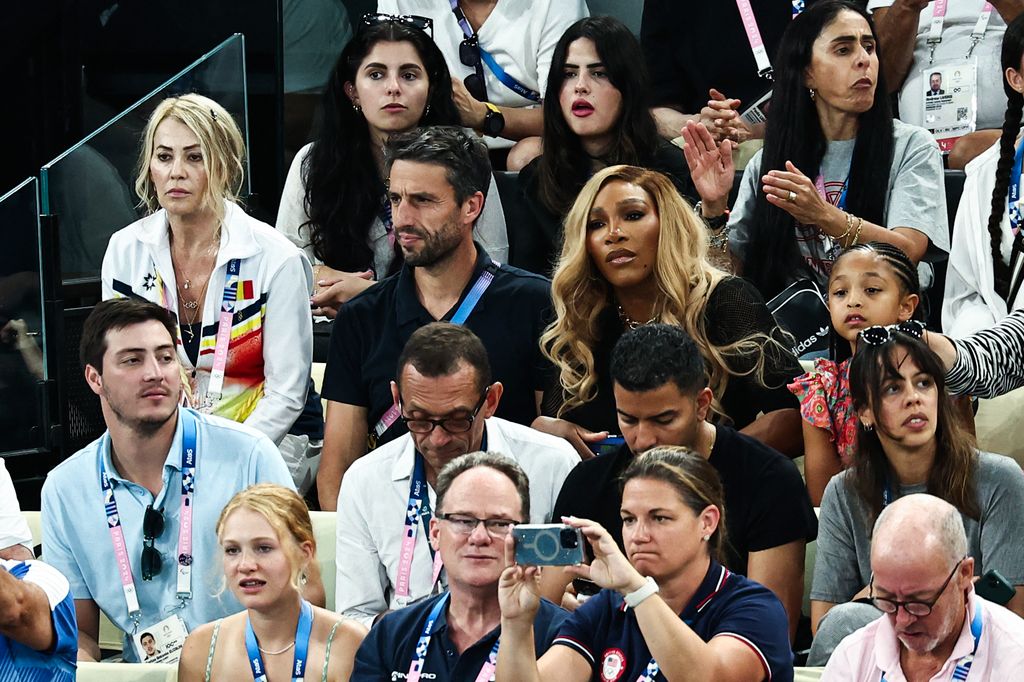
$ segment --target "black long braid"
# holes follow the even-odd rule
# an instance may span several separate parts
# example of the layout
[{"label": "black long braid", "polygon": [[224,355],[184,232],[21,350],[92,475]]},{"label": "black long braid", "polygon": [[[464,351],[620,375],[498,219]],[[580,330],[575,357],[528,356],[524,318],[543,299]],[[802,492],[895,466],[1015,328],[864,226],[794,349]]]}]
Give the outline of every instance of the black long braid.
[{"label": "black long braid", "polygon": [[[1017,91],[1004,79],[1004,90],[1007,97],[1007,107],[999,143],[999,160],[997,165],[988,224],[991,252],[993,261],[994,287],[997,294],[1005,300],[1009,298],[1011,272],[1008,264],[1004,262],[1001,251],[1002,237],[1002,222],[1006,209],[1006,201],[1009,188],[1011,167],[1014,159],[1015,144],[1024,114],[1024,95]],[[1010,68],[1020,71],[1022,56],[1024,52],[1024,14],[1009,24],[1003,40],[1001,58],[1003,72]]]}]

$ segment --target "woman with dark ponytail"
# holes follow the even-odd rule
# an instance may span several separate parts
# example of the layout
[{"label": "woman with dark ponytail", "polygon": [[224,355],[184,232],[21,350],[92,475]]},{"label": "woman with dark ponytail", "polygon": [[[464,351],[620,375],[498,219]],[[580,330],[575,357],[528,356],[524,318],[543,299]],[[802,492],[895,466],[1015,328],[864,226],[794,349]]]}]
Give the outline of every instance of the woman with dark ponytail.
[{"label": "woman with dark ponytail", "polygon": [[1019,142],[1024,102],[1024,14],[1009,25],[1003,39],[1001,61],[1005,77],[1004,88],[1007,98],[1007,107],[1001,136],[998,142],[965,166],[967,176],[955,220],[942,314],[943,331],[952,336],[963,336],[994,325],[1011,311],[1024,306],[1024,231],[1024,210],[1021,199],[1021,162],[1024,155],[1024,142]]},{"label": "woman with dark ponytail", "polygon": [[[824,287],[834,261],[845,247],[872,241],[889,243],[903,250],[916,265],[928,254],[949,249],[941,159],[937,144],[927,130],[893,120],[877,50],[879,45],[870,17],[861,6],[848,0],[823,0],[795,18],[787,28],[774,59],[774,89],[763,149],[749,161],[727,226],[730,249],[742,272],[769,300],[792,282],[808,277]],[[716,146],[708,130],[694,123],[684,130],[692,179],[702,198],[702,215],[710,221],[726,212],[734,172],[728,142]],[[931,282],[930,269],[921,275],[924,288]]]}]

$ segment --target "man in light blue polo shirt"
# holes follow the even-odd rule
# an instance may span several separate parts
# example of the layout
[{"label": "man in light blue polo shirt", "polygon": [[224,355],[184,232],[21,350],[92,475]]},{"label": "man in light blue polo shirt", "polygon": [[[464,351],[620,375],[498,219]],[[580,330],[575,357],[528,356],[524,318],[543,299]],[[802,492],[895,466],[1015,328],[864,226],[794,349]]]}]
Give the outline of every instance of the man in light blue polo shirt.
[{"label": "man in light blue polo shirt", "polygon": [[294,487],[286,465],[273,443],[263,435],[240,424],[179,407],[182,385],[180,367],[175,350],[175,322],[160,305],[126,298],[99,303],[84,324],[80,352],[87,382],[100,399],[107,432],[50,472],[41,492],[44,558],[68,578],[75,601],[79,630],[79,660],[98,660],[99,610],[125,633],[124,660],[131,662],[141,660],[133,633],[160,632],[162,652],[180,645],[185,631],[242,609],[227,589],[219,594],[222,573],[215,524],[224,505],[237,492],[261,481]]}]

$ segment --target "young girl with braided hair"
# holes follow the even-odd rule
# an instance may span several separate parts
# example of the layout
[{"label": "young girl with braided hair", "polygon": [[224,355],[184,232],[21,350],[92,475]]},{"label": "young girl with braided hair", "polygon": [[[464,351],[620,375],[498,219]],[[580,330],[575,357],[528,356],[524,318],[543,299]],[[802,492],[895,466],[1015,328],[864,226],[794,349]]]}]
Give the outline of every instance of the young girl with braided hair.
[{"label": "young girl with braided hair", "polygon": [[954,224],[942,315],[943,332],[956,337],[964,336],[994,325],[1011,311],[1024,306],[1024,210],[1021,193],[1021,167],[1024,156],[1024,142],[1019,135],[1024,108],[1024,16],[1020,16],[1008,26],[1002,45],[1001,61],[1005,76],[1004,87],[1007,97],[1007,107],[1001,136],[998,142],[966,166],[967,176]]},{"label": "young girl with braided hair", "polygon": [[[856,352],[859,332],[866,327],[877,325],[888,326],[913,318],[921,295],[917,268],[903,250],[888,243],[871,242],[853,246],[842,253],[835,261],[828,280],[828,303],[833,329],[833,359],[816,359],[813,370],[797,378],[788,388],[800,399],[805,449],[805,475],[809,494],[814,505],[819,506],[826,486],[832,477],[851,465],[856,444],[857,415],[853,407],[849,383],[850,356]],[[849,346],[849,356],[844,346],[846,342]]]}]

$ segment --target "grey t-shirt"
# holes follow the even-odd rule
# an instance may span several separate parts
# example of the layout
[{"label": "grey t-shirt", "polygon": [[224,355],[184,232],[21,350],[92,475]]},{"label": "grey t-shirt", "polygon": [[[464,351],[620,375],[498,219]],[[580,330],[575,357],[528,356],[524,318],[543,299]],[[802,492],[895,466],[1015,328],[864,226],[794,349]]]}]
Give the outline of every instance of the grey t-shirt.
[{"label": "grey t-shirt", "polygon": [[[893,120],[894,153],[889,175],[889,185],[883,226],[913,228],[925,234],[930,242],[926,260],[934,259],[940,252],[948,253],[950,244],[942,162],[938,146],[931,134],[922,128]],[[748,248],[753,220],[756,193],[761,191],[761,165],[762,151],[758,151],[747,164],[729,220],[731,228],[729,239],[732,252],[744,263],[749,256]],[[842,250],[841,246],[812,225],[796,227],[799,250],[817,275],[819,284],[825,285],[833,262]],[[855,140],[831,141],[820,165],[827,199],[837,205],[849,173]],[[923,262],[919,268],[922,289],[931,284],[931,267]],[[794,273],[793,282],[799,277]]]},{"label": "grey t-shirt", "polygon": [[[981,512],[980,521],[962,515],[967,536],[969,553],[975,560],[976,576],[996,568],[1012,585],[1024,585],[1024,530],[1019,523],[1020,510],[1024,507],[1024,473],[1016,462],[1008,457],[979,451],[976,483],[978,504]],[[825,490],[820,511],[816,558],[810,599],[835,603],[845,603],[869,583],[871,575],[870,558],[870,535],[872,530],[867,507],[853,489],[846,484],[850,472],[846,471],[832,478]],[[897,496],[925,492],[926,485],[899,487]]]}]

